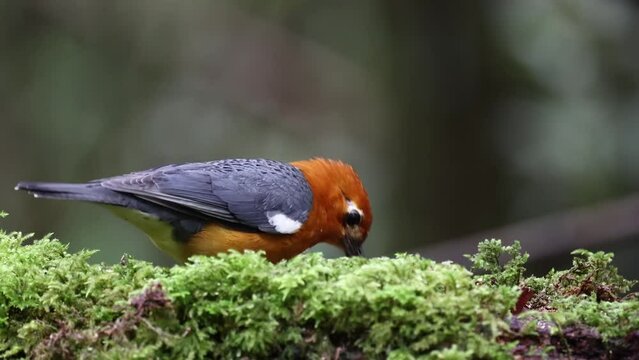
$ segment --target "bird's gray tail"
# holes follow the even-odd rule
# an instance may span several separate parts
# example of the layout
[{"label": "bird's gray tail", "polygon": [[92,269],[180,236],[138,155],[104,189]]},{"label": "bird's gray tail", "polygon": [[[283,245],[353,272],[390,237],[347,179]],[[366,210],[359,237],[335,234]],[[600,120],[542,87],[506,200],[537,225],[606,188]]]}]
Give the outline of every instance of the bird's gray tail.
[{"label": "bird's gray tail", "polygon": [[75,200],[93,202],[114,205],[127,206],[130,201],[127,196],[105,188],[101,186],[99,182],[91,183],[78,183],[80,184],[64,183],[34,182],[21,182],[16,185],[15,190],[24,190],[31,194],[37,198],[43,198],[65,200]]},{"label": "bird's gray tail", "polygon": [[26,191],[37,198],[43,198],[65,200],[76,200],[118,206],[136,210],[152,215],[173,226],[173,233],[176,239],[185,241],[204,227],[203,216],[185,210],[181,210],[173,207],[169,208],[137,198],[133,195],[110,190],[102,186],[99,182],[79,183],[74,184],[68,183],[24,182],[19,182],[14,189]]}]

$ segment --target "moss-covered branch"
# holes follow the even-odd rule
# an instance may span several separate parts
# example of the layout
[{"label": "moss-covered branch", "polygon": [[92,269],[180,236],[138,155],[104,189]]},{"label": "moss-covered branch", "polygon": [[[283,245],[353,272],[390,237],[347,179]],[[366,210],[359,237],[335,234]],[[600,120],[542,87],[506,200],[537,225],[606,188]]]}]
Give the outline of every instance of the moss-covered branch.
[{"label": "moss-covered branch", "polygon": [[[622,356],[638,346],[639,302],[633,298],[620,299],[630,283],[618,276],[610,264],[611,254],[578,252],[573,268],[541,278],[523,278],[524,259],[517,246],[506,248],[496,241],[483,242],[480,254],[471,258],[483,274],[474,275],[460,265],[436,262],[411,255],[372,259],[347,258],[328,260],[317,254],[308,254],[274,265],[259,254],[251,253],[194,258],[192,263],[167,269],[125,257],[119,265],[92,265],[86,262],[93,252],[69,254],[60,242],[46,238],[24,247],[21,233],[0,233],[0,356],[7,358],[21,357],[50,358],[98,357],[111,358],[232,358],[236,357],[327,358],[379,357],[404,358],[420,355],[436,358],[510,358],[514,354],[577,354],[585,349],[603,351],[610,356]],[[575,333],[593,343],[575,344]],[[504,254],[509,254],[512,260],[500,265]]]}]

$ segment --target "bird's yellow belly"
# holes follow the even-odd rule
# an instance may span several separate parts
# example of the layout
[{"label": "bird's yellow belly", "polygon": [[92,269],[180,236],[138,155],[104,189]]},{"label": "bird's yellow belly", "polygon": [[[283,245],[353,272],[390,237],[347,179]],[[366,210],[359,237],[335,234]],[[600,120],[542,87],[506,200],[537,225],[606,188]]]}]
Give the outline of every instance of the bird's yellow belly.
[{"label": "bird's yellow belly", "polygon": [[150,238],[154,245],[177,260],[181,261],[185,260],[183,253],[183,245],[174,239],[172,226],[165,222],[161,221],[156,217],[152,215],[136,210],[115,206],[105,206],[116,215],[139,228]]},{"label": "bird's yellow belly", "polygon": [[277,262],[281,260],[290,258],[313,246],[316,242],[311,243],[298,238],[294,240],[291,235],[279,235],[256,232],[245,232],[214,223],[208,225],[201,231],[185,241],[179,241],[175,239],[171,225],[161,221],[155,216],[135,210],[114,206],[105,206],[116,215],[139,228],[146,233],[154,245],[177,260],[184,263],[192,255],[206,255],[210,256],[230,250],[245,251],[245,250],[264,251],[268,259],[273,262]]}]

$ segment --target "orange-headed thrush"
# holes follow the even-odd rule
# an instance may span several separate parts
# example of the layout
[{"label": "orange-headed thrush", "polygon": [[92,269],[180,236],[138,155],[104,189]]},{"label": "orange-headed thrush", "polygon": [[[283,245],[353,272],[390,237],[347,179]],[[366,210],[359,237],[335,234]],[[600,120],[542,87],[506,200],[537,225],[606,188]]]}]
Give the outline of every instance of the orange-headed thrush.
[{"label": "orange-headed thrush", "polygon": [[39,198],[87,201],[106,205],[118,216],[132,223],[145,232],[158,247],[180,261],[185,261],[190,255],[212,255],[229,250],[262,250],[272,262],[288,259],[321,242],[329,243],[343,249],[347,256],[358,256],[372,223],[371,208],[367,194],[358,176],[351,166],[339,161],[315,158],[309,160],[287,163],[263,159],[234,159],[173,165],[78,184],[34,182],[21,182],[16,186],[16,190],[25,190]]}]

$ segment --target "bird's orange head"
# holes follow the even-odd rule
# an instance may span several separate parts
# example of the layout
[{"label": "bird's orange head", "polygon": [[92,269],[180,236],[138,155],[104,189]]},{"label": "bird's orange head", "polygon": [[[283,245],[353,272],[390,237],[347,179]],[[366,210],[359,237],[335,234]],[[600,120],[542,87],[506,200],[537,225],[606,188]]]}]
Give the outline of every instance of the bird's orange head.
[{"label": "bird's orange head", "polygon": [[308,181],[313,193],[313,205],[306,223],[300,232],[309,238],[334,245],[344,250],[347,256],[361,255],[361,247],[367,236],[372,224],[372,211],[367,193],[358,175],[351,166],[340,161],[317,158],[308,160],[293,162],[292,165],[300,169]]}]

